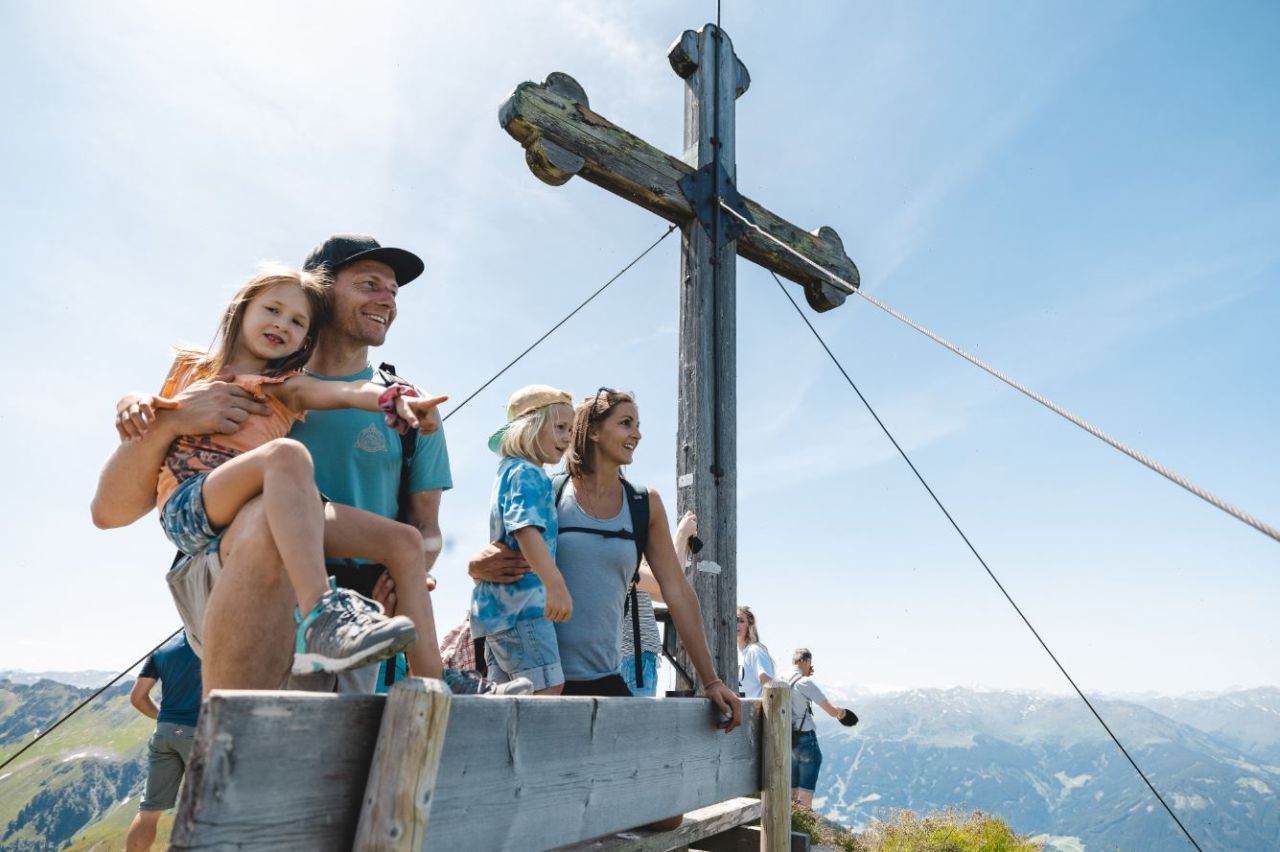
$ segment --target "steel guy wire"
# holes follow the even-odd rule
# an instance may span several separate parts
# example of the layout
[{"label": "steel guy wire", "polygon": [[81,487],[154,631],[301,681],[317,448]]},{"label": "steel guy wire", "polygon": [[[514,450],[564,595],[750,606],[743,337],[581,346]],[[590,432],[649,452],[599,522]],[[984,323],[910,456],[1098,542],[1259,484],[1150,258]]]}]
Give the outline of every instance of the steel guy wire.
[{"label": "steel guy wire", "polygon": [[1200,487],[1174,471],[1133,449],[999,370],[989,365],[841,278],[834,273],[806,257],[784,242],[741,215],[721,200],[719,205],[748,227],[821,273],[846,294],[856,295],[902,322],[1102,441],[1219,509],[1280,543],[1280,531]]},{"label": "steel guy wire", "polygon": [[1117,737],[1086,695],[1076,683],[963,531],[865,397],[776,274],[770,273],[787,299],[898,452],[938,507],[1046,653],[1113,742],[1177,825],[1194,848],[1200,852],[1200,846]]},{"label": "steel guy wire", "polygon": [[662,235],[564,317],[478,388],[442,417],[442,421],[447,420],[472,400],[563,325],[647,255],[662,242],[676,229],[677,225],[671,224]]}]

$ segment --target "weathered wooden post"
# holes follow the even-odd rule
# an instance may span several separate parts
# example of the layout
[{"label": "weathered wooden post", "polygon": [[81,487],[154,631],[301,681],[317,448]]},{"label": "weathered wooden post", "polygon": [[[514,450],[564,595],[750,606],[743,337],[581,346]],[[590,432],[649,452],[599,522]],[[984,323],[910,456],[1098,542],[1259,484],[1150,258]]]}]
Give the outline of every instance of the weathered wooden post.
[{"label": "weathered wooden post", "polygon": [[[689,576],[699,598],[704,628],[715,669],[731,689],[738,690],[735,633],[736,587],[736,241],[728,236],[737,231],[716,203],[736,177],[735,146],[735,101],[749,87],[749,74],[735,55],[728,35],[709,23],[698,32],[686,31],[672,46],[668,55],[673,70],[685,80],[684,162],[704,172],[700,196],[709,208],[682,226],[677,464],[678,484],[677,518],[689,509],[697,513],[703,549],[693,558]],[[678,658],[686,671],[694,671],[682,647]]]},{"label": "weathered wooden post", "polygon": [[764,724],[762,774],[761,852],[785,852],[791,848],[791,768],[792,756],[791,741],[792,709],[790,684],[781,680],[775,680],[765,686],[763,693],[763,708]]},{"label": "weathered wooden post", "polygon": [[442,681],[409,677],[393,685],[387,697],[367,781],[353,849],[357,852],[417,852],[423,848],[443,748],[451,698],[451,693]]}]

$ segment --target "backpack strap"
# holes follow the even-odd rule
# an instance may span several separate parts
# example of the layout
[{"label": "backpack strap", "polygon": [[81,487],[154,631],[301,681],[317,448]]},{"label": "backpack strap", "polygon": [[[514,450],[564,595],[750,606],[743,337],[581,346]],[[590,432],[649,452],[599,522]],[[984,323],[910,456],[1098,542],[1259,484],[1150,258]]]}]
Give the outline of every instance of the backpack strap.
[{"label": "backpack strap", "polygon": [[[805,696],[806,707],[799,723],[793,726],[793,730],[800,731],[805,721],[811,714],[811,706],[812,702]],[[793,690],[798,680],[805,676],[802,673],[798,672],[790,679],[789,683]]]},{"label": "backpack strap", "polygon": [[[633,657],[637,688],[645,687],[643,672],[641,648],[640,619],[638,608],[638,584],[640,577],[640,565],[643,559],[646,546],[650,512],[648,488],[641,487],[637,490],[628,480],[622,478],[624,493],[630,513],[637,554],[636,564],[629,590],[629,603],[632,617]],[[624,615],[628,604],[624,603]]]},{"label": "backpack strap", "polygon": [[[410,430],[406,433],[400,434],[401,450],[400,474],[397,493],[398,519],[403,521],[407,518],[410,494],[412,467],[417,445],[417,430]],[[373,377],[374,382],[388,387],[394,384],[412,385],[412,383],[398,376],[393,365],[384,362],[379,365]],[[396,664],[399,654],[385,661],[384,684],[389,689],[396,679]]]},{"label": "backpack strap", "polygon": [[[398,489],[398,504],[399,508],[398,519],[404,520],[409,502],[412,467],[417,445],[417,431],[412,430],[400,435],[401,451],[400,479]],[[377,383],[388,387],[394,384],[412,385],[408,381],[398,376],[393,365],[382,362],[372,379]]]}]

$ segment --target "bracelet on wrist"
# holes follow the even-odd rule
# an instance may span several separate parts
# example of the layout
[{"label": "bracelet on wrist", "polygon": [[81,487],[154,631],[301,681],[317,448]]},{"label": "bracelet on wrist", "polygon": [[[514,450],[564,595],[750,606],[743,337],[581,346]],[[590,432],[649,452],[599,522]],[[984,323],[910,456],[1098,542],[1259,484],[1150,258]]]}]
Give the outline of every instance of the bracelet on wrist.
[{"label": "bracelet on wrist", "polygon": [[377,401],[377,405],[380,410],[390,413],[394,412],[395,408],[395,401],[399,396],[418,397],[416,389],[409,385],[396,383],[388,386],[379,396]]}]

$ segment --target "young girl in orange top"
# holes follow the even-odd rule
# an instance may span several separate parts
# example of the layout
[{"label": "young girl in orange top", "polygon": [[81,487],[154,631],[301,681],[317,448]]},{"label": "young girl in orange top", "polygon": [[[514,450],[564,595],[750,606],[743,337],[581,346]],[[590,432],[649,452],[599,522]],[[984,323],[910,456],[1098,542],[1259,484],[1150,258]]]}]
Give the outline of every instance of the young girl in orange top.
[{"label": "young girl in orange top", "polygon": [[[260,272],[241,289],[224,312],[218,331],[219,345],[210,351],[180,349],[160,397],[151,399],[153,407],[173,407],[169,398],[195,382],[216,379],[237,383],[269,406],[271,414],[250,416],[235,434],[180,437],[172,443],[159,476],[157,493],[162,525],[171,541],[189,555],[218,545],[219,535],[247,502],[261,495],[269,528],[298,602],[293,673],[335,672],[370,664],[404,649],[416,675],[441,678],[442,670],[426,583],[426,562],[418,529],[348,506],[322,502],[316,486],[310,454],[302,444],[284,437],[308,409],[355,408],[386,412],[389,426],[430,432],[439,427],[434,408],[448,397],[421,397],[408,385],[320,381],[299,372],[314,348],[316,332],[328,313],[324,282],[310,274],[276,267]],[[385,565],[396,585],[400,610],[408,616],[385,617],[379,605],[348,589],[329,589],[325,566],[325,557],[372,559]]]}]

